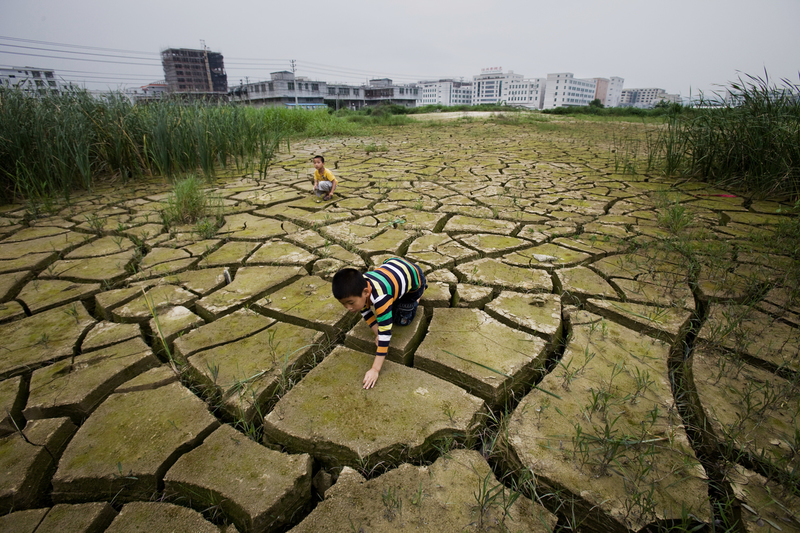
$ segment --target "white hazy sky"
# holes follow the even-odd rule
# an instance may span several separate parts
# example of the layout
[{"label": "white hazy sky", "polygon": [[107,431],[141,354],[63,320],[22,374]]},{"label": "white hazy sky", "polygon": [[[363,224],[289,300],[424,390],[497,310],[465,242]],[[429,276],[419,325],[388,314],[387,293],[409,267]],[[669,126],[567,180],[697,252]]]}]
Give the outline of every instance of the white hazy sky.
[{"label": "white hazy sky", "polygon": [[135,87],[164,78],[158,51],[168,47],[199,48],[203,38],[210,50],[223,53],[229,84],[268,79],[270,71],[290,70],[290,59],[297,60],[297,74],[317,80],[361,83],[373,77],[389,77],[400,83],[447,77],[470,79],[485,67],[501,67],[529,77],[543,77],[552,72],[572,72],[578,78],[621,76],[626,88],[656,87],[685,96],[713,92],[744,73],[763,76],[765,68],[771,79],[787,78],[797,84],[800,65],[800,0],[676,0],[660,2],[641,0],[419,0],[259,1],[89,0],[0,0],[0,67],[25,66],[53,69],[67,80],[83,82],[91,89]]}]

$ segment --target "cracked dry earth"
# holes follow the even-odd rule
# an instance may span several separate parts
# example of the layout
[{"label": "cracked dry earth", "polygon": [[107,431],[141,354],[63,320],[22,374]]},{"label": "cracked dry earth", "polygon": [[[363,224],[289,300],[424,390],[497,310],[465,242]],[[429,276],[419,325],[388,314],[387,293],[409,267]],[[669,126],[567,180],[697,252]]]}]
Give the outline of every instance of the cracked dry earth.
[{"label": "cracked dry earth", "polygon": [[[219,198],[225,225],[206,239],[186,227],[164,228],[159,219],[170,188],[160,181],[96,190],[51,215],[35,218],[20,204],[0,207],[0,402],[0,528],[4,531],[555,531],[638,531],[656,525],[722,524],[734,517],[741,531],[799,531],[796,477],[798,444],[800,312],[780,283],[791,259],[771,252],[766,243],[780,217],[776,202],[748,202],[702,185],[617,174],[609,146],[612,125],[567,122],[543,128],[487,122],[393,128],[371,139],[349,138],[296,144],[278,156],[267,176],[218,179],[209,192]],[[385,367],[374,390],[360,388],[375,347],[369,329],[331,297],[329,279],[342,266],[369,268],[396,254],[422,264],[430,283],[415,321],[396,330]],[[310,156],[321,152],[341,182],[333,202],[319,202],[309,192]]]}]

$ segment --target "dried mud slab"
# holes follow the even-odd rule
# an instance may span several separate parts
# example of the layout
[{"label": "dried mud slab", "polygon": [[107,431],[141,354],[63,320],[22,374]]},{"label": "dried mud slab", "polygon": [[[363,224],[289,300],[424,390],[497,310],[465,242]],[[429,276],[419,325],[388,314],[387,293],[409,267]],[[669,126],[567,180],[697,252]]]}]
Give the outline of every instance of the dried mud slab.
[{"label": "dried mud slab", "polygon": [[51,475],[66,444],[75,432],[75,426],[65,417],[45,420],[33,421],[27,424],[23,430],[24,436],[18,432],[12,434],[0,440],[0,470],[3,474],[0,478],[0,513],[8,513],[14,509],[33,507],[42,500]]},{"label": "dried mud slab", "polygon": [[32,314],[63,305],[79,300],[83,300],[93,296],[102,290],[100,284],[80,283],[58,280],[38,279],[30,282],[22,288],[17,296],[18,300],[22,301]]},{"label": "dried mud slab", "polygon": [[168,503],[148,502],[132,502],[125,505],[106,531],[106,533],[139,533],[143,531],[150,533],[172,533],[178,531],[197,533],[220,533],[222,529],[205,520],[199,512],[183,507]]},{"label": "dried mud slab", "polygon": [[140,294],[133,299],[111,311],[111,316],[115,322],[128,323],[146,323],[153,318],[153,313],[162,314],[168,309],[178,306],[189,307],[193,305],[197,299],[196,295],[177,286],[167,284],[153,287],[145,291],[140,288]]},{"label": "dried mud slab", "polygon": [[768,480],[756,473],[737,465],[728,470],[727,475],[734,494],[741,506],[741,514],[745,529],[749,533],[768,533],[780,531],[790,533],[800,533],[800,498],[786,489]]},{"label": "dried mud slab", "polygon": [[[386,356],[388,360],[407,366],[413,366],[413,355],[426,333],[426,313],[424,307],[419,307],[414,319],[408,326],[401,327],[393,324],[391,342]],[[345,345],[350,348],[374,355],[376,348],[374,333],[364,320],[359,320],[355,327],[348,332],[345,338]],[[424,299],[429,295],[426,290]]]},{"label": "dried mud slab", "polygon": [[503,289],[521,292],[552,292],[553,284],[550,275],[544,270],[517,267],[506,264],[497,259],[485,258],[480,260],[459,264],[454,271],[465,280],[477,284],[489,286],[502,290]]},{"label": "dried mud slab", "polygon": [[684,510],[705,521],[711,518],[704,473],[690,445],[674,405],[668,375],[668,345],[582,310],[572,316],[572,334],[560,364],[517,406],[509,421],[507,441],[512,461],[517,467],[530,468],[549,491],[560,491],[574,498],[576,511],[587,530],[622,532],[639,529],[657,520],[680,520]]},{"label": "dried mud slab", "polygon": [[800,459],[797,455],[798,438],[797,431],[800,426],[800,388],[798,384],[751,365],[708,344],[704,344],[698,348],[693,359],[691,374],[708,429],[712,432],[723,449],[734,448],[788,472],[796,471],[800,465]]},{"label": "dried mud slab", "polygon": [[18,376],[0,381],[0,437],[14,432],[19,428],[24,427],[25,421],[22,415],[22,410],[25,404],[27,392],[27,387],[23,387],[23,381],[21,376]]},{"label": "dried mud slab", "polygon": [[692,313],[685,309],[670,307],[651,306],[626,302],[619,302],[589,298],[585,309],[589,311],[607,318],[632,329],[640,331],[656,338],[664,339],[672,343],[683,337],[688,329]]},{"label": "dried mud slab", "polygon": [[241,531],[273,531],[290,521],[295,514],[307,505],[311,497],[312,458],[306,454],[290,455],[271,450],[250,440],[229,426],[223,425],[205,439],[202,445],[181,457],[165,475],[165,489],[168,496],[177,497],[199,511],[218,505],[222,512]]},{"label": "dried mud slab", "polygon": [[305,270],[300,267],[278,266],[251,266],[239,268],[232,282],[219,290],[201,299],[196,303],[197,313],[207,321],[212,321],[232,312],[248,303],[253,302],[270,292],[277,290],[293,281],[299,276],[307,275]]},{"label": "dried mud slab", "polygon": [[172,355],[183,359],[199,351],[211,348],[238,340],[256,333],[270,326],[275,321],[247,308],[242,308],[213,322],[202,326],[178,338],[174,343],[175,353]]},{"label": "dried mud slab", "polygon": [[292,453],[308,453],[327,465],[374,466],[380,463],[394,465],[402,463],[406,458],[424,456],[432,452],[437,441],[447,438],[462,439],[473,433],[485,415],[484,402],[461,389],[421,371],[386,361],[375,389],[363,390],[364,373],[372,366],[373,356],[338,347],[279,401],[264,422],[264,441],[279,443]]},{"label": "dried mud slab", "polygon": [[21,373],[70,356],[76,352],[79,339],[95,322],[82,305],[67,305],[0,326],[0,338],[5,339],[3,356],[0,360],[0,379]]},{"label": "dried mud slab", "polygon": [[328,334],[331,339],[335,338],[341,331],[350,329],[360,315],[348,312],[333,296],[330,282],[316,276],[304,276],[291,284],[272,293],[268,296],[256,302],[253,307],[264,314],[281,321],[319,330]]},{"label": "dried mud slab", "polygon": [[23,414],[27,420],[44,418],[69,417],[77,423],[88,417],[95,407],[119,385],[152,367],[158,366],[158,362],[150,349],[140,337],[134,339],[51,365],[34,371],[30,382],[28,399]]},{"label": "dried mud slab", "polygon": [[561,337],[563,325],[560,296],[552,294],[531,294],[508,291],[502,291],[498,297],[486,305],[485,310],[489,315],[512,328],[519,329],[544,338],[550,346]]},{"label": "dried mud slab", "polygon": [[46,272],[47,276],[80,283],[88,283],[92,282],[103,283],[114,283],[122,280],[129,276],[128,266],[135,258],[135,250],[130,250],[103,257],[102,261],[92,258],[57,261],[50,266]]},{"label": "dried mud slab", "polygon": [[454,384],[483,399],[491,406],[502,406],[509,397],[522,388],[531,384],[539,371],[543,368],[547,354],[547,343],[540,338],[521,331],[516,331],[479,310],[473,309],[434,309],[428,333],[414,356],[415,367]]},{"label": "dried mud slab", "polygon": [[11,531],[15,533],[33,533],[41,522],[48,512],[50,508],[41,508],[12,512],[6,515],[0,517],[0,530],[5,531]]},{"label": "dried mud slab", "polygon": [[77,533],[93,533],[105,530],[118,514],[108,502],[91,503],[70,505],[66,504],[59,504],[52,507],[35,530],[38,533],[62,533],[66,532]]},{"label": "dried mud slab", "polygon": [[113,498],[117,501],[145,500],[158,490],[158,483],[179,456],[198,444],[220,424],[209,414],[206,404],[181,385],[174,383],[157,389],[112,395],[98,407],[80,428],[65,450],[53,479],[53,500],[59,503],[76,503],[109,499]]},{"label": "dried mud slab", "polygon": [[[392,471],[367,481],[351,468],[345,467],[336,484],[326,492],[324,501],[318,504],[314,511],[293,529],[291,533],[347,531],[351,527],[358,531],[384,532],[409,530],[434,533],[454,531],[523,531],[535,533],[552,531],[557,519],[543,507],[522,496],[517,498],[506,510],[499,501],[511,501],[511,491],[500,484],[483,458],[476,451],[454,450],[431,465],[420,467],[404,464]],[[499,498],[492,504],[478,503],[477,498],[488,489]]]},{"label": "dried mud slab", "polygon": [[800,330],[748,306],[732,304],[728,305],[720,304],[711,306],[708,318],[698,335],[702,339],[721,346],[772,370],[787,369],[796,372],[800,372]]},{"label": "dried mud slab", "polygon": [[220,407],[233,419],[249,422],[260,419],[267,411],[267,407],[288,390],[304,368],[313,364],[315,353],[319,351],[326,335],[319,331],[285,323],[276,323],[266,329],[246,338],[196,353],[188,358],[188,380],[205,391],[209,396],[220,399]]},{"label": "dried mud slab", "polygon": [[123,324],[106,321],[102,321],[97,323],[86,335],[81,344],[81,353],[85,353],[130,340],[142,336],[141,330],[139,324]]}]

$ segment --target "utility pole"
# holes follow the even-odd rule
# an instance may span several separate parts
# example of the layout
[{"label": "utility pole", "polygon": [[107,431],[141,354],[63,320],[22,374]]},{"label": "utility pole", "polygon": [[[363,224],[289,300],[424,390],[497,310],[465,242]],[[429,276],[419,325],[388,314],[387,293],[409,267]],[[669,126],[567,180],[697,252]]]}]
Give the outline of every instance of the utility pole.
[{"label": "utility pole", "polygon": [[245,78],[245,89],[247,93],[247,96],[248,104],[250,103],[249,84],[249,78],[247,75]]},{"label": "utility pole", "polygon": [[291,60],[291,64],[293,76],[294,85],[295,107],[297,109],[299,109],[298,100],[298,96],[297,92],[298,90],[298,86],[296,77],[295,73],[296,69],[296,62],[293,58],[293,60]]}]

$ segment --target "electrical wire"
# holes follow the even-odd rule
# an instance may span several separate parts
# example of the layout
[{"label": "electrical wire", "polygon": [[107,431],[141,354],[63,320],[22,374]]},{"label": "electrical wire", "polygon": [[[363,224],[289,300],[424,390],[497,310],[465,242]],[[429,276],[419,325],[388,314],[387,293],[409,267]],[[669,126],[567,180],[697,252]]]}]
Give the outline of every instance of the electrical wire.
[{"label": "electrical wire", "polygon": [[[0,41],[7,41],[47,46],[43,47],[9,44],[0,42],[0,55],[5,54],[17,56],[36,57],[68,61],[79,61],[98,64],[110,64],[144,66],[152,67],[161,62],[160,54],[148,52],[62,43],[4,36],[0,36]],[[359,84],[369,78],[386,77],[399,81],[412,82],[424,79],[443,78],[440,76],[399,74],[374,70],[334,66],[311,61],[298,61],[301,67],[300,71],[321,76],[335,76],[352,80],[357,78]],[[225,60],[225,66],[230,78],[249,78],[248,73],[253,72],[287,70],[288,59],[272,59],[237,57],[230,57]],[[145,74],[113,74],[102,72],[58,69],[58,73],[81,73],[86,75],[81,77],[75,76],[66,76],[74,80],[107,79],[116,81],[151,79]],[[50,52],[50,54],[41,54],[2,49],[1,47]],[[58,48],[69,48],[96,51],[91,52],[64,50]],[[51,54],[68,54],[92,57],[67,57]],[[122,60],[149,61],[152,63],[135,62]],[[145,57],[131,57],[132,54]],[[260,79],[256,82],[268,81]]]}]

